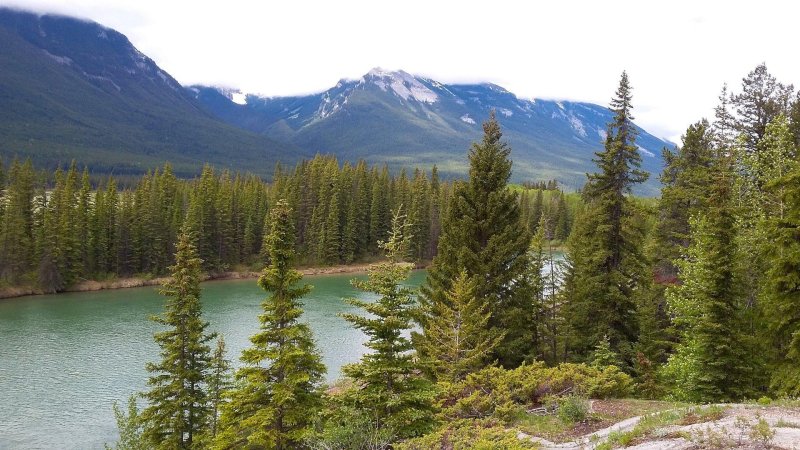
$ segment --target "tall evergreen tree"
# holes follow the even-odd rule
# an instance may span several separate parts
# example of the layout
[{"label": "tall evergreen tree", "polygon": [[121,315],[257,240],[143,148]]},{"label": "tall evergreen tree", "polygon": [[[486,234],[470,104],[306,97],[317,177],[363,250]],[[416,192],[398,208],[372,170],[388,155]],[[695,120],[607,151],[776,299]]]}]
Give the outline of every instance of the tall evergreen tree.
[{"label": "tall evergreen tree", "polygon": [[774,348],[776,353],[771,373],[771,387],[781,394],[791,396],[800,395],[800,372],[798,364],[800,360],[800,315],[797,310],[800,303],[800,222],[800,165],[797,161],[796,148],[793,144],[791,133],[785,121],[779,119],[768,127],[767,133],[762,143],[773,148],[764,150],[776,154],[784,154],[790,151],[794,154],[791,162],[782,168],[777,160],[775,170],[779,170],[783,175],[772,180],[767,186],[771,198],[776,200],[770,209],[774,212],[767,221],[769,241],[765,249],[768,254],[768,269],[764,299],[767,323],[769,329],[770,347]]},{"label": "tall evergreen tree", "polygon": [[252,346],[242,352],[241,360],[244,365],[236,372],[237,386],[231,392],[229,401],[223,408],[220,432],[213,443],[216,448],[266,448],[284,450],[299,448],[311,432],[315,414],[322,404],[319,386],[325,371],[308,325],[299,322],[303,310],[298,300],[310,291],[310,285],[298,285],[303,276],[291,266],[296,253],[294,247],[295,233],[291,210],[285,201],[279,200],[270,212],[270,232],[265,236],[264,247],[268,250],[270,262],[259,279],[259,286],[271,294],[262,304],[263,312],[259,317],[261,330],[250,338]]},{"label": "tall evergreen tree", "polygon": [[208,397],[204,389],[208,374],[211,356],[208,342],[215,336],[205,332],[209,322],[203,321],[200,294],[201,261],[188,235],[183,232],[179,238],[175,256],[175,265],[170,268],[172,277],[159,292],[168,297],[164,314],[152,319],[169,329],[154,334],[154,339],[161,349],[161,362],[147,364],[147,370],[152,374],[148,382],[151,389],[142,396],[148,400],[148,405],[142,413],[141,418],[145,424],[144,435],[153,447],[159,449],[191,449],[195,443],[196,438],[206,430],[209,413]]},{"label": "tall evergreen tree", "polygon": [[642,243],[642,236],[638,236],[632,222],[642,219],[635,217],[635,209],[628,197],[633,186],[646,180],[648,174],[640,169],[641,159],[635,142],[636,130],[632,120],[631,90],[627,75],[624,71],[615,98],[610,102],[614,117],[609,125],[604,150],[596,154],[599,173],[588,174],[588,182],[583,191],[584,209],[576,218],[568,245],[570,269],[565,281],[567,301],[565,311],[571,330],[570,348],[577,359],[585,359],[604,337],[608,337],[613,351],[626,357],[628,364],[633,360],[632,349],[638,333],[636,318],[636,295],[648,274],[639,248]]},{"label": "tall evergreen tree", "polygon": [[741,277],[736,273],[735,218],[730,204],[731,200],[732,176],[727,160],[715,165],[715,179],[712,185],[708,209],[692,221],[693,240],[688,250],[688,258],[677,262],[682,283],[668,289],[667,298],[676,323],[681,329],[682,339],[675,354],[671,356],[665,371],[674,384],[675,396],[696,401],[730,401],[742,398],[749,394],[752,359],[748,353],[746,341],[743,337]]},{"label": "tall evergreen tree", "polygon": [[358,388],[348,393],[357,408],[371,413],[377,428],[390,430],[400,438],[422,435],[433,427],[433,390],[430,382],[419,373],[419,367],[412,352],[413,346],[407,335],[413,327],[412,318],[415,303],[412,289],[400,284],[407,279],[413,264],[403,262],[409,246],[408,223],[398,209],[393,216],[391,229],[387,241],[380,243],[380,247],[386,250],[388,261],[369,267],[367,280],[353,280],[353,285],[360,290],[379,295],[378,301],[370,302],[357,299],[347,299],[349,303],[366,311],[368,316],[349,313],[341,315],[368,336],[367,346],[372,352],[363,355],[360,362],[342,367],[344,374],[354,380]]},{"label": "tall evergreen tree", "polygon": [[731,103],[736,108],[737,116],[735,125],[738,132],[744,134],[746,139],[745,146],[749,152],[756,152],[756,146],[766,132],[766,127],[776,117],[781,114],[788,115],[793,86],[780,83],[774,76],[770,74],[765,64],[761,63],[742,80],[742,92],[731,97]]},{"label": "tall evergreen tree", "polygon": [[32,269],[32,256],[34,248],[33,222],[34,194],[34,172],[29,160],[24,165],[15,160],[11,165],[8,175],[8,187],[5,191],[4,198],[0,198],[4,205],[0,227],[0,279],[4,279],[12,283],[18,282],[23,275]]},{"label": "tall evergreen tree", "polygon": [[520,364],[532,348],[532,336],[530,288],[527,284],[529,233],[521,218],[517,195],[506,187],[511,174],[510,147],[503,141],[500,126],[493,113],[483,125],[484,135],[481,143],[474,143],[469,153],[470,167],[468,182],[457,185],[443,224],[437,254],[429,271],[426,283],[422,290],[423,312],[421,324],[424,333],[437,303],[447,303],[446,293],[452,290],[452,284],[462,270],[466,270],[469,277],[480,278],[476,295],[487,303],[492,315],[488,327],[496,334],[505,333],[505,337],[496,348],[496,355],[503,366],[512,367]]},{"label": "tall evergreen tree", "polygon": [[689,218],[706,208],[709,194],[708,187],[711,181],[711,167],[713,163],[714,153],[711,130],[707,121],[703,120],[688,128],[683,138],[683,144],[679,150],[674,153],[665,148],[663,152],[665,167],[660,179],[663,185],[658,206],[658,222],[656,226],[655,261],[657,274],[664,281],[673,282],[678,272],[672,261],[678,260],[690,243]]}]

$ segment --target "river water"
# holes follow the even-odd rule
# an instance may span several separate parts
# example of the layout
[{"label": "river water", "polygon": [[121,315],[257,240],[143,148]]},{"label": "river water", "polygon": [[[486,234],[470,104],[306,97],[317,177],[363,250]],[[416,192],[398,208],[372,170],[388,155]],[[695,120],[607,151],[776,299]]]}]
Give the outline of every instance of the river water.
[{"label": "river water", "polygon": [[[153,287],[28,297],[0,301],[0,449],[99,449],[116,440],[117,432],[112,411],[112,403],[117,400],[123,407],[129,395],[145,390],[148,375],[144,368],[147,361],[158,361],[158,349],[151,336],[160,328],[147,318],[163,311],[164,298]],[[364,352],[365,336],[336,314],[358,310],[343,301],[344,297],[370,298],[348,284],[354,274],[306,276],[304,280],[315,288],[305,299],[304,320],[310,324],[328,370],[328,380],[336,380],[343,364],[357,361]],[[258,330],[257,316],[265,294],[252,279],[202,283],[203,318],[211,323],[209,329],[224,334],[229,356],[236,367],[239,353],[249,345],[248,338]],[[425,271],[415,271],[409,280],[408,285],[417,286],[424,280]]]}]

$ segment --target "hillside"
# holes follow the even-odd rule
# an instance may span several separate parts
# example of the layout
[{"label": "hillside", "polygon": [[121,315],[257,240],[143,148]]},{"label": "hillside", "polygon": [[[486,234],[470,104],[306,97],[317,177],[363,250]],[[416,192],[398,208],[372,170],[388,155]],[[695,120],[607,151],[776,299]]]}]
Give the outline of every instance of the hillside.
[{"label": "hillside", "polygon": [[95,23],[60,16],[35,14],[0,8],[0,101],[0,156],[30,158],[39,167],[52,167],[76,159],[96,172],[139,173],[168,161],[173,163],[177,172],[186,175],[196,173],[204,161],[219,166],[270,174],[276,160],[292,161],[304,155],[298,149],[226,124],[207,113],[182,87],[177,81],[134,47],[124,35]]}]

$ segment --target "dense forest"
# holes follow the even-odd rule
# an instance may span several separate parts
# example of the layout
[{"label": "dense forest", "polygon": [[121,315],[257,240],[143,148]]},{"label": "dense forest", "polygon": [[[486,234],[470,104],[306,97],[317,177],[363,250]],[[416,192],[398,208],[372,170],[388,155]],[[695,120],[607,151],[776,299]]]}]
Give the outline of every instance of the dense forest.
[{"label": "dense forest", "polygon": [[[443,183],[434,171],[392,176],[386,170],[338,164],[334,158],[318,157],[286,172],[278,168],[273,183],[206,170],[198,180],[178,182],[166,168],[142,179],[134,190],[117,193],[112,182],[93,193],[86,174],[81,182],[75,169],[56,174],[52,192],[36,180],[30,165],[14,163],[8,172],[2,240],[4,279],[37,275],[39,283],[62,286],[87,273],[170,272],[162,293],[168,298],[155,339],[163,359],[146,367],[151,374],[141,413],[133,397],[126,410],[115,408],[121,435],[116,448],[386,449],[533,448],[534,443],[518,439],[512,428],[534,407],[553,404],[574,415],[582,399],[631,396],[701,402],[800,396],[800,97],[760,65],[744,78],[740,93],[723,88],[713,121],[702,119],[688,128],[678,149],[665,149],[661,197],[656,202],[632,197],[633,188],[647,179],[636,144],[631,86],[624,72],[609,108],[614,112],[603,148],[594,158],[597,168],[577,197],[560,193],[554,185],[509,186],[512,153],[493,114],[483,125],[484,137],[469,149],[470,170],[466,180]],[[322,384],[325,368],[310,329],[302,320],[302,299],[309,291],[295,267],[299,263],[334,264],[376,257],[366,280],[353,282],[357,288],[375,294],[376,301],[347,300],[364,312],[343,317],[366,335],[369,353],[343,369],[344,379],[329,387]],[[233,372],[221,340],[202,318],[200,273],[257,260],[266,264],[258,283],[266,293],[258,331]],[[431,259],[426,281],[418,293],[404,285],[414,261]],[[555,258],[554,243],[564,238],[565,260]]]},{"label": "dense forest", "polygon": [[[386,237],[390,223],[390,212],[402,205],[414,226],[411,258],[419,263],[429,261],[436,252],[442,217],[449,203],[454,183],[440,180],[435,166],[429,173],[419,170],[391,175],[386,167],[368,167],[364,162],[340,164],[333,156],[318,156],[289,170],[277,166],[270,184],[255,176],[216,172],[208,165],[195,180],[178,180],[168,164],[137,180],[126,176],[127,188],[118,185],[114,178],[96,179],[86,171],[80,172],[75,164],[52,174],[37,172],[29,162],[12,161],[6,171],[0,161],[0,215],[0,286],[28,285],[46,292],[58,292],[81,280],[136,276],[143,277],[163,275],[174,261],[174,250],[181,227],[190,229],[205,272],[263,268],[265,260],[261,245],[269,208],[279,199],[285,199],[291,207],[296,231],[296,248],[299,264],[323,266],[368,261],[379,258],[378,242]],[[568,235],[570,220],[576,207],[575,196],[559,191],[554,181],[519,188],[528,225],[535,228],[541,216],[556,224],[552,239],[563,239]]]}]

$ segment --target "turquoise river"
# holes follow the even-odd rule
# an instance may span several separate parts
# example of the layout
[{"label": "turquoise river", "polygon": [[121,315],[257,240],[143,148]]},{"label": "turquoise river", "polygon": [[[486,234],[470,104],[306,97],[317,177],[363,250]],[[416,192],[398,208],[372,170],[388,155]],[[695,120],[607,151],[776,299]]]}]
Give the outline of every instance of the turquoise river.
[{"label": "turquoise river", "polygon": [[[151,337],[159,327],[147,318],[162,311],[164,299],[155,288],[150,287],[0,300],[0,449],[102,449],[104,443],[114,443],[117,433],[112,411],[113,401],[123,404],[130,395],[145,389],[148,375],[144,369],[146,362],[158,360],[158,350]],[[349,286],[354,274],[309,276],[303,279],[315,288],[305,299],[305,320],[310,324],[327,367],[329,382],[339,377],[341,365],[357,361],[364,352],[365,336],[337,315],[357,310],[343,301],[345,297],[371,298]],[[202,298],[205,319],[210,322],[210,330],[224,334],[230,358],[236,365],[240,351],[249,344],[248,337],[258,329],[257,316],[265,293],[251,280],[204,282]],[[416,271],[409,280],[409,285],[418,286],[424,279],[425,271]]]}]

